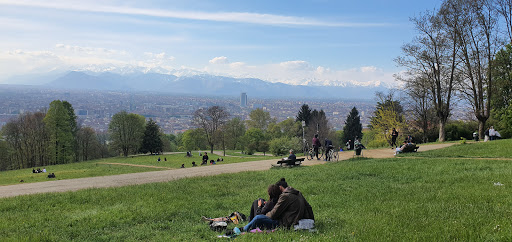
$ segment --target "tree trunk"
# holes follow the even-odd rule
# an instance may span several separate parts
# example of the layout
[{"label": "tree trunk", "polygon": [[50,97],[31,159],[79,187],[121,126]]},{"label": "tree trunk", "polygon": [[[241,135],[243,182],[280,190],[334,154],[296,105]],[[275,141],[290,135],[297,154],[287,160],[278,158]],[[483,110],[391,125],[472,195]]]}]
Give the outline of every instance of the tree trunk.
[{"label": "tree trunk", "polygon": [[479,138],[480,140],[484,140],[485,136],[485,128],[486,120],[479,120],[478,123],[478,130]]},{"label": "tree trunk", "polygon": [[439,142],[445,142],[445,126],[446,122],[441,120],[439,122]]},{"label": "tree trunk", "polygon": [[223,156],[226,156],[226,152],[225,141],[225,137],[223,132],[222,138],[222,142],[223,152]]},{"label": "tree trunk", "polygon": [[211,150],[210,148],[210,153],[213,154],[214,145],[212,144],[210,144]]}]

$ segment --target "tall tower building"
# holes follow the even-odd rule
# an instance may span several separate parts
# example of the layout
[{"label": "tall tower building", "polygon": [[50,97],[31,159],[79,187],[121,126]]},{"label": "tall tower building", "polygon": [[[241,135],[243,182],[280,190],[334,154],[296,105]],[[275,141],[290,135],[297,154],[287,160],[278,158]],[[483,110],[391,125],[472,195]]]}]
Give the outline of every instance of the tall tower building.
[{"label": "tall tower building", "polygon": [[247,95],[244,91],[244,93],[241,93],[240,100],[240,106],[243,107],[247,107]]}]

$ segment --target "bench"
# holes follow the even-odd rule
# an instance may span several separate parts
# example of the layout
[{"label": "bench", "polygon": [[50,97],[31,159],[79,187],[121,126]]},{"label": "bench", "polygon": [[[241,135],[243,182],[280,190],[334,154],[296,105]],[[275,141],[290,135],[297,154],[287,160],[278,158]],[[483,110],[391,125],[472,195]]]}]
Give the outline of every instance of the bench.
[{"label": "bench", "polygon": [[419,147],[420,146],[417,146],[414,144],[410,145],[406,145],[404,149],[403,148],[402,153],[411,152],[417,152],[417,151]]},{"label": "bench", "polygon": [[278,159],[277,164],[272,164],[273,167],[289,167],[300,166],[305,159],[306,158],[297,158],[294,165],[289,165],[287,164],[287,160],[279,160]]}]

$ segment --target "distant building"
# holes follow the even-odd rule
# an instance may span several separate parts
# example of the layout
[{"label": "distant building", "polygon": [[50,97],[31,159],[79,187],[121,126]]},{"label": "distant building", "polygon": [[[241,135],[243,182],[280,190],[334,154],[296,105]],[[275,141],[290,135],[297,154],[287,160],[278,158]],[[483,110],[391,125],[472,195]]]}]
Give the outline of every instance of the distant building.
[{"label": "distant building", "polygon": [[240,106],[243,107],[247,107],[247,94],[245,93],[241,93],[240,100]]}]

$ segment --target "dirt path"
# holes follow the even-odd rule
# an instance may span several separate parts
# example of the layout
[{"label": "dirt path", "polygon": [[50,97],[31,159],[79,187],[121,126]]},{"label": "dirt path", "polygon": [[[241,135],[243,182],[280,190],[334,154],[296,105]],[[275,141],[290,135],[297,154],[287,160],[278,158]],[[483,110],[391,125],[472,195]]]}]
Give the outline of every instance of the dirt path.
[{"label": "dirt path", "polygon": [[126,163],[104,163],[101,162],[97,164],[117,165],[130,166],[139,167],[154,168],[161,169],[165,169],[169,170],[174,168],[164,167],[153,166],[145,165],[130,164]]},{"label": "dirt path", "polygon": [[[272,160],[254,161],[238,163],[215,165],[211,165],[198,167],[148,172],[126,174],[107,176],[83,178],[64,180],[59,180],[44,182],[20,184],[4,186],[0,186],[0,198],[40,193],[57,192],[75,191],[83,189],[96,188],[116,187],[158,182],[165,182],[189,177],[204,176],[210,176],[227,173],[236,173],[244,171],[260,171],[270,169],[271,164],[275,164],[277,158]],[[389,158],[393,157],[393,150],[389,149],[377,149],[373,150],[364,150],[362,156],[372,158]],[[426,145],[420,146],[419,151],[424,151],[443,148],[453,145],[453,143],[448,144],[442,144]],[[354,151],[340,152],[340,160],[346,160],[353,157]],[[326,163],[323,161],[313,160],[309,161],[307,160],[302,164],[307,165],[314,165]]]}]

